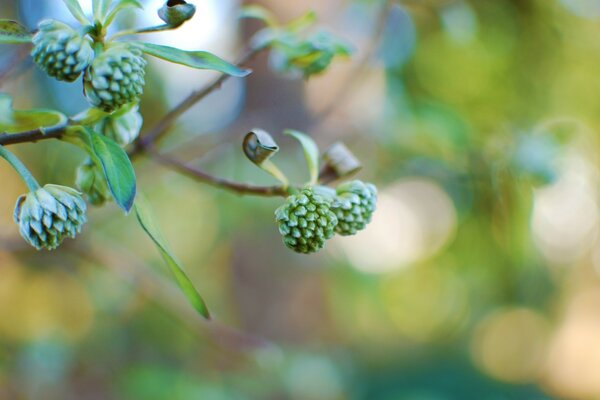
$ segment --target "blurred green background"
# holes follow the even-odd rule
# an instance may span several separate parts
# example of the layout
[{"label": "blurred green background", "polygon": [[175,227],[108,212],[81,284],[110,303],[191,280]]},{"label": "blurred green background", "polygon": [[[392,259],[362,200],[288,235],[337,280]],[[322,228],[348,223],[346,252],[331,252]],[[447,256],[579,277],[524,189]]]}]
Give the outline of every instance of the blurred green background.
[{"label": "blurred green background", "polygon": [[[324,148],[341,139],[363,160],[364,168],[358,177],[376,183],[380,191],[378,210],[369,228],[352,238],[334,238],[319,255],[296,255],[282,245],[272,213],[282,200],[242,197],[196,183],[141,158],[136,164],[140,185],[155,209],[168,241],[213,311],[215,322],[201,322],[174,285],[158,254],[130,216],[125,216],[113,205],[91,211],[83,236],[53,252],[35,252],[21,240],[12,218],[13,203],[26,187],[5,163],[0,170],[0,399],[271,399],[332,400],[600,399],[600,287],[599,206],[600,50],[600,0],[408,0],[395,2],[332,0],[258,1],[286,22],[311,9],[318,13],[321,25],[354,45],[354,58],[336,62],[326,74],[305,81],[284,79],[271,72],[266,54],[252,61],[253,74],[245,80],[233,79],[185,115],[164,148],[221,176],[264,185],[273,181],[245,159],[240,148],[243,134],[257,126],[273,133],[283,149],[277,160],[296,182],[307,178],[300,148],[280,133],[285,127],[308,132]],[[153,42],[212,51],[229,60],[235,59],[260,23],[236,19],[241,4],[234,0],[197,0],[198,15],[180,30],[149,37]],[[26,56],[27,48],[0,46],[0,72],[22,58],[19,68],[2,77],[0,89],[14,96],[16,107],[54,107],[73,114],[86,107],[80,86],[48,81]],[[147,128],[194,87],[201,87],[215,75],[151,60],[142,108]],[[85,157],[75,147],[51,141],[13,147],[43,183],[73,184],[75,166]],[[33,28],[42,17],[68,18],[60,0],[2,0],[1,17],[17,19]],[[128,18],[144,25],[159,22],[155,12],[162,1],[148,1],[146,15],[131,13]]]}]

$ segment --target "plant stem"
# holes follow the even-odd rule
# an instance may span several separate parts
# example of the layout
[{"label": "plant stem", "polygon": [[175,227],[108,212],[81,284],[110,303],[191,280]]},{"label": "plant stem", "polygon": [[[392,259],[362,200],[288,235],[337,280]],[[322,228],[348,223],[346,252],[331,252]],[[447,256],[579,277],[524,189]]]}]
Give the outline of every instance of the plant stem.
[{"label": "plant stem", "polygon": [[213,186],[229,190],[241,194],[249,194],[267,197],[287,197],[292,189],[285,186],[256,186],[232,181],[214,176],[196,167],[191,166],[173,157],[159,153],[154,147],[150,146],[145,149],[150,156],[157,162],[173,169],[198,181],[206,183]]},{"label": "plant stem", "polygon": [[35,191],[40,189],[40,185],[27,168],[21,161],[21,160],[3,146],[0,146],[0,157],[4,158],[19,174],[25,182],[30,190],[31,191]]}]

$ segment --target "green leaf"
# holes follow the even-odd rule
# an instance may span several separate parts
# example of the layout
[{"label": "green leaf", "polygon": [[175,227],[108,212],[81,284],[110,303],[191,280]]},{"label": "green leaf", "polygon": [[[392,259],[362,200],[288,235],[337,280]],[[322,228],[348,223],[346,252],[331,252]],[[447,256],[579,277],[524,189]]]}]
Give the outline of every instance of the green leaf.
[{"label": "green leaf", "polygon": [[64,3],[67,7],[73,16],[81,23],[85,25],[90,24],[89,20],[83,11],[78,1],[76,0],[63,0]]},{"label": "green leaf", "polygon": [[204,301],[180,264],[171,253],[166,245],[159,230],[155,224],[149,209],[147,202],[143,196],[138,196],[135,205],[135,210],[138,221],[144,230],[156,245],[163,258],[169,267],[181,289],[191,304],[200,315],[207,319],[210,319],[210,313]]},{"label": "green leaf", "polygon": [[98,122],[111,114],[104,111],[95,107],[91,107],[87,109],[74,116],[70,117],[70,119],[74,124],[83,125],[87,126],[92,125]]},{"label": "green leaf", "polygon": [[310,176],[309,184],[315,184],[318,179],[319,169],[319,165],[318,161],[319,157],[319,151],[318,147],[312,138],[305,134],[301,132],[287,129],[284,133],[297,139],[301,144],[303,148]]},{"label": "green leaf", "polygon": [[292,21],[286,25],[286,29],[290,32],[296,33],[305,29],[309,27],[315,23],[317,19],[317,15],[314,11],[310,11],[298,18]]},{"label": "green leaf", "polygon": [[132,42],[147,54],[175,63],[198,69],[205,69],[214,70],[237,77],[244,77],[250,74],[251,70],[243,69],[220,58],[211,53],[202,51],[186,51],[171,47],[158,45],[142,42]]},{"label": "green leaf", "polygon": [[0,19],[0,44],[15,44],[26,43],[30,43],[33,35],[24,27],[17,22],[10,20]]},{"label": "green leaf", "polygon": [[136,178],[134,169],[127,154],[119,145],[109,138],[88,129],[89,141],[92,152],[101,164],[109,187],[117,204],[127,213],[131,210],[136,194]]},{"label": "green leaf", "polygon": [[257,5],[252,4],[242,7],[240,14],[240,18],[258,19],[263,22],[270,27],[276,27],[278,24],[277,20],[274,14],[269,10],[264,7]]},{"label": "green leaf", "polygon": [[4,93],[0,93],[0,133],[14,133],[39,129],[44,130],[44,129],[67,123],[67,117],[63,114],[57,111],[44,109],[37,109],[22,111],[17,111],[12,108],[12,98],[8,95]]},{"label": "green leaf", "polygon": [[105,27],[111,25],[114,20],[119,13],[124,10],[130,8],[134,8],[143,9],[142,3],[138,0],[117,0],[114,6],[106,18]]},{"label": "green leaf", "polygon": [[102,21],[108,12],[108,10],[112,2],[112,0],[92,0],[93,10],[93,15],[95,20]]}]

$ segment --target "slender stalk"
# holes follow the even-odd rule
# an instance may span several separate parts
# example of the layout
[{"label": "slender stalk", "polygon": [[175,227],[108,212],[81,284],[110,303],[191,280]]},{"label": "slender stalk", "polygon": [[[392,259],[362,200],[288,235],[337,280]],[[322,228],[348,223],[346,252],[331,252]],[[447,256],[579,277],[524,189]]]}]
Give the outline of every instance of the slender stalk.
[{"label": "slender stalk", "polygon": [[156,161],[161,164],[190,177],[195,180],[217,187],[229,190],[241,194],[248,194],[267,197],[285,197],[289,196],[291,188],[284,186],[258,186],[241,183],[217,177],[210,174],[199,168],[191,166],[171,156],[159,153],[154,147],[150,146],[146,148],[147,153]]},{"label": "slender stalk", "polygon": [[168,30],[172,30],[177,28],[180,26],[177,26],[166,24],[159,25],[140,29],[125,30],[117,33],[110,38],[110,41],[120,37],[139,34],[159,32]]},{"label": "slender stalk", "polygon": [[21,160],[3,146],[0,146],[0,157],[4,158],[19,174],[25,182],[30,190],[31,191],[35,191],[40,189],[40,185],[27,168],[21,161]]}]

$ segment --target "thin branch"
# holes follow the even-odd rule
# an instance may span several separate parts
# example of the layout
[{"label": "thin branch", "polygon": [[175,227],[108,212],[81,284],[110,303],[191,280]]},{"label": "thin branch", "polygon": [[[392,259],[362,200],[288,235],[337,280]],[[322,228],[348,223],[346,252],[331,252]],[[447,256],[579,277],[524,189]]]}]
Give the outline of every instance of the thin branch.
[{"label": "thin branch", "polygon": [[[163,138],[178,118],[198,102],[213,92],[221,87],[224,82],[228,80],[231,76],[227,74],[222,74],[204,89],[194,91],[186,98],[164,116],[150,131],[143,135],[134,143],[134,148],[129,152],[130,156],[135,156],[142,152],[145,147],[155,144],[162,138]],[[236,65],[242,67],[250,61],[259,53],[264,49],[262,48],[249,50]]]},{"label": "thin branch", "polygon": [[189,165],[182,161],[171,156],[159,153],[152,145],[145,148],[148,154],[156,161],[161,164],[179,172],[184,175],[188,176],[195,180],[220,188],[227,189],[241,195],[247,194],[268,197],[286,197],[290,194],[288,189],[282,186],[258,186],[241,183],[214,176],[200,168]]},{"label": "thin branch", "polygon": [[42,129],[37,129],[13,134],[5,133],[0,133],[0,145],[4,146],[9,145],[24,143],[36,142],[41,140],[54,139],[60,138],[66,131],[68,124],[62,124],[54,127]]}]

